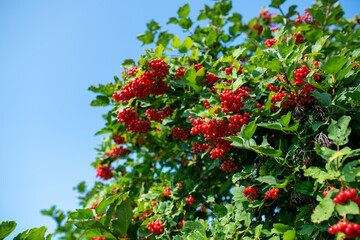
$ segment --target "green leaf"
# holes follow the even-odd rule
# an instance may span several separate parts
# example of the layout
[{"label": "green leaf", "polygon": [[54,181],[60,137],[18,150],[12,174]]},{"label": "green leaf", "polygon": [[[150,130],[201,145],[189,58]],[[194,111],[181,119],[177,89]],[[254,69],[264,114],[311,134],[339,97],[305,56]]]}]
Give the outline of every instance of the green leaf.
[{"label": "green leaf", "polygon": [[180,45],[179,50],[181,53],[185,53],[188,52],[191,48],[193,44],[194,41],[189,37],[187,37],[183,42],[181,46]]},{"label": "green leaf", "polygon": [[121,65],[121,67],[126,68],[124,69],[131,68],[135,67],[135,63],[134,60],[130,59],[126,59]]},{"label": "green leaf", "polygon": [[275,177],[271,176],[261,176],[257,178],[256,179],[256,180],[262,183],[266,183],[270,185],[280,184],[279,183],[279,182]]},{"label": "green leaf", "polygon": [[291,230],[291,227],[287,225],[280,223],[276,223],[274,224],[273,225],[273,226],[277,232],[281,233],[285,233],[287,231]]},{"label": "green leaf", "polygon": [[97,97],[96,95],[96,100],[94,100],[89,104],[92,106],[108,106],[110,102],[108,97],[107,96],[99,95]]},{"label": "green leaf", "polygon": [[83,238],[87,238],[100,237],[106,237],[106,239],[117,239],[110,233],[104,229],[90,229],[85,231],[84,235],[82,235]]},{"label": "green leaf", "polygon": [[197,85],[196,80],[196,72],[194,68],[189,68],[185,73],[183,80],[184,80],[185,84],[189,86],[195,90],[197,92],[199,92],[201,89],[201,87]]},{"label": "green leaf", "polygon": [[325,43],[326,41],[329,37],[328,35],[326,36],[324,36],[317,40],[317,41],[312,47],[312,53],[319,52]]},{"label": "green leaf", "polygon": [[130,224],[132,219],[133,213],[131,205],[129,201],[125,201],[121,203],[117,208],[115,216],[115,220],[114,218],[111,223],[111,228],[119,234],[117,235],[124,236],[125,236],[127,232],[127,230]]},{"label": "green leaf", "polygon": [[263,225],[261,224],[259,224],[259,225],[255,227],[255,239],[259,239]]},{"label": "green leaf", "polygon": [[227,213],[227,208],[223,205],[215,205],[213,213],[215,216],[220,218],[226,215]]},{"label": "green leaf", "polygon": [[165,49],[163,45],[158,45],[155,49],[155,56],[160,59],[162,58],[162,54],[164,49]]},{"label": "green leaf", "polygon": [[282,125],[278,122],[261,122],[263,123],[259,123],[258,126],[270,129],[278,130],[282,130]]},{"label": "green leaf", "polygon": [[312,222],[317,223],[327,220],[331,217],[335,207],[335,204],[332,199],[327,199],[325,198],[317,205],[314,212],[311,216],[311,218]]},{"label": "green leaf", "polygon": [[245,199],[243,192],[242,191],[246,188],[243,186],[239,187],[236,187],[232,188],[231,192],[233,196],[233,200],[235,201],[243,199]]},{"label": "green leaf", "polygon": [[329,173],[322,169],[318,167],[309,167],[309,168],[304,170],[304,176],[309,176],[315,179],[320,183],[324,183],[326,179],[327,180],[332,180],[337,178],[338,176],[335,172],[331,172]]},{"label": "green leaf", "polygon": [[116,195],[112,195],[108,197],[107,198],[102,200],[95,209],[96,213],[98,216],[102,215],[106,208],[113,202],[120,197],[120,194],[114,194]]},{"label": "green leaf", "polygon": [[103,224],[100,221],[96,220],[84,220],[86,221],[76,222],[74,225],[80,229],[86,229],[99,228],[103,228]]},{"label": "green leaf", "polygon": [[348,59],[343,56],[333,56],[328,58],[323,62],[321,62],[320,67],[320,69],[328,73],[335,75],[344,65],[347,61]]},{"label": "green leaf", "polygon": [[248,140],[251,139],[255,132],[257,127],[256,122],[256,118],[255,120],[251,122],[247,125],[242,126],[240,135],[246,139]]},{"label": "green leaf", "polygon": [[292,230],[286,231],[283,236],[283,240],[294,240],[296,236],[296,230],[294,229]]},{"label": "green leaf", "polygon": [[232,54],[233,58],[236,59],[242,55],[246,49],[245,47],[240,47],[236,49]]},{"label": "green leaf", "polygon": [[278,120],[281,124],[282,125],[286,127],[289,125],[291,118],[291,111],[289,111],[286,115],[280,116],[282,117]]},{"label": "green leaf", "polygon": [[17,235],[13,240],[45,240],[45,238],[44,236],[47,229],[45,226],[43,226],[39,228],[33,228],[29,231],[30,230],[27,230]]},{"label": "green leaf", "polygon": [[348,136],[350,135],[351,129],[352,128],[348,128],[348,126],[351,120],[351,117],[349,116],[343,116],[338,120],[340,121],[336,121],[332,119],[331,118],[331,123],[329,127],[328,128],[328,137],[333,140],[335,145],[343,145],[347,144],[348,140]]},{"label": "green leaf", "polygon": [[173,39],[172,43],[171,41],[171,46],[173,46],[175,48],[179,48],[180,44],[180,40],[178,36],[175,36]]},{"label": "green leaf", "polygon": [[0,240],[4,239],[6,237],[11,234],[16,227],[17,225],[15,221],[4,221],[0,223]]},{"label": "green leaf", "polygon": [[190,7],[189,4],[185,4],[185,5],[179,8],[177,13],[178,13],[179,18],[185,18],[189,15],[190,11]]},{"label": "green leaf", "polygon": [[147,31],[143,34],[141,34],[137,36],[137,39],[141,41],[142,41],[142,46],[149,44],[153,42],[155,37],[154,35],[155,34],[149,31]]},{"label": "green leaf", "polygon": [[202,236],[206,235],[205,229],[204,228],[199,221],[186,221],[183,226],[182,231],[188,234],[189,234],[196,231],[200,232]]},{"label": "green leaf", "polygon": [[344,216],[348,214],[354,215],[358,215],[360,212],[359,213],[359,208],[357,204],[356,203],[352,201],[348,201],[345,205],[337,204],[336,205],[336,211],[340,214],[338,215]]},{"label": "green leaf", "polygon": [[358,161],[355,161],[348,163],[343,167],[342,172],[342,176],[341,176],[343,180],[347,182],[351,182],[355,181],[356,177],[360,177],[360,160],[356,160]]},{"label": "green leaf", "polygon": [[[76,212],[72,212],[68,214],[69,218],[78,220],[82,220],[93,219],[94,215],[93,211],[90,209],[76,209]],[[100,215],[102,214],[97,214]]]},{"label": "green leaf", "polygon": [[331,96],[327,93],[321,93],[318,91],[315,91],[311,92],[311,95],[321,102],[322,104],[326,106],[330,106],[332,103]]},{"label": "green leaf", "polygon": [[295,189],[296,191],[306,195],[311,195],[313,191],[313,185],[309,182],[303,182],[300,184],[295,185]]},{"label": "green leaf", "polygon": [[217,35],[216,31],[214,30],[212,30],[207,36],[205,40],[206,47],[207,46],[209,47],[212,46],[216,39]]}]

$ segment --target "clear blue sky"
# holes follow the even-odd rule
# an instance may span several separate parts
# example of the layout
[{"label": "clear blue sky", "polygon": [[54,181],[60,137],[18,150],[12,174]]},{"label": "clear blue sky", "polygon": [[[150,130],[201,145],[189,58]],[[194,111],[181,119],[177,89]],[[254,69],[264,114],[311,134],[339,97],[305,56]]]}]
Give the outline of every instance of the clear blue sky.
[{"label": "clear blue sky", "polygon": [[[137,59],[143,52],[136,37],[140,33],[144,32],[146,23],[154,19],[171,31],[181,35],[181,30],[173,25],[164,26],[169,17],[175,16],[178,8],[187,1],[153,0],[109,0],[105,1],[85,0],[31,0],[0,0],[0,120],[0,221],[13,220],[19,224],[9,239],[28,228],[46,225],[49,234],[54,231],[55,224],[50,218],[41,215],[40,210],[47,209],[56,204],[58,208],[65,210],[73,210],[79,206],[73,187],[83,180],[92,186],[95,179],[95,170],[90,165],[95,156],[94,148],[101,142],[102,137],[94,137],[94,133],[102,128],[104,123],[100,115],[108,109],[88,106],[95,95],[86,89],[91,85],[111,82],[114,75],[120,75],[122,60],[130,58]],[[257,15],[261,8],[267,5],[270,1],[254,1],[234,0],[234,10],[243,14],[245,21]],[[347,17],[358,14],[360,3],[356,0],[342,0]],[[190,16],[195,16],[205,3],[212,4],[209,0],[194,0],[190,2],[192,12]],[[291,0],[285,6],[298,3],[301,15],[304,8],[309,6],[313,1],[299,1]]]}]

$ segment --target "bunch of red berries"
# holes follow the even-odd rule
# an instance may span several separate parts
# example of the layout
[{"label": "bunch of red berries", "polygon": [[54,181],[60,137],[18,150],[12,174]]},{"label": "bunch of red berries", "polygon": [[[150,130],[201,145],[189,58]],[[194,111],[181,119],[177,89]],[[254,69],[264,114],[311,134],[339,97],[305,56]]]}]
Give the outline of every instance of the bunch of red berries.
[{"label": "bunch of red berries", "polygon": [[219,78],[213,74],[209,74],[211,73],[205,75],[206,80],[205,81],[205,83],[206,83],[208,87],[213,87],[214,84],[219,80],[221,79]]},{"label": "bunch of red berries", "polygon": [[185,69],[181,69],[179,66],[177,69],[177,73],[175,74],[175,78],[178,79],[180,79],[180,77],[183,77],[186,71]]},{"label": "bunch of red berries", "polygon": [[[350,70],[355,70],[360,64],[360,63],[358,63]],[[350,62],[353,63],[353,61]]]},{"label": "bunch of red berries", "polygon": [[277,102],[281,102],[283,98],[285,98],[287,94],[286,91],[283,91],[274,95],[272,95],[272,97],[271,101],[273,104]]},{"label": "bunch of red berries", "polygon": [[264,43],[268,48],[271,48],[273,44],[274,45],[277,41],[277,39],[275,38],[271,39],[267,39]]},{"label": "bunch of red berries", "polygon": [[121,144],[125,144],[125,140],[124,137],[123,137],[117,133],[112,137],[112,138],[116,144],[120,145]]},{"label": "bunch of red berries", "polygon": [[259,103],[255,103],[257,104],[254,104],[254,107],[261,108],[259,109],[264,110],[265,107],[266,106]]},{"label": "bunch of red berries", "polygon": [[98,166],[97,170],[96,177],[103,178],[101,179],[107,180],[113,177],[112,169],[110,165],[110,164],[108,165],[102,165]]},{"label": "bunch of red berries", "polygon": [[210,158],[213,159],[220,159],[226,156],[225,151],[224,149],[220,148],[213,148],[210,152]]},{"label": "bunch of red berries", "polygon": [[170,89],[167,85],[163,80],[159,80],[154,84],[154,88],[153,88],[151,93],[155,95],[156,96],[166,94]]},{"label": "bunch of red berries", "polygon": [[359,224],[355,223],[348,222],[344,221],[345,222],[339,222],[335,225],[328,228],[328,232],[331,234],[335,234],[338,232],[343,232],[348,238],[352,239],[358,236],[360,236],[360,228]]},{"label": "bunch of red berries", "polygon": [[246,112],[242,115],[237,115],[231,116],[228,120],[229,122],[228,127],[228,131],[227,129],[228,134],[226,135],[234,135],[238,132],[240,132],[243,125],[247,125],[249,121],[250,114]]},{"label": "bunch of red berries", "polygon": [[259,194],[259,190],[258,187],[247,187],[247,188],[243,190],[244,197],[245,197],[249,196],[250,201],[253,201],[257,199],[257,195]]},{"label": "bunch of red berries", "polygon": [[295,41],[295,45],[296,45],[300,44],[303,40],[303,35],[301,34],[294,33],[293,36],[289,37],[290,38],[295,38],[296,40]]},{"label": "bunch of red berries", "polygon": [[106,156],[113,156],[113,160],[115,160],[119,157],[123,157],[127,155],[126,154],[130,152],[130,150],[126,149],[121,146],[119,147],[115,147],[110,151],[105,153]]},{"label": "bunch of red berries", "polygon": [[[227,75],[231,75],[233,67],[234,68],[235,67],[234,64],[230,67],[229,68],[225,68],[225,71]],[[238,71],[237,74],[239,74],[243,73],[242,69],[244,68],[241,66],[240,66]]]},{"label": "bunch of red berries", "polygon": [[153,200],[152,203],[153,206],[156,206],[157,205],[157,201]]},{"label": "bunch of red berries", "polygon": [[245,103],[241,102],[249,97],[249,94],[246,92],[251,92],[249,88],[245,87],[240,87],[242,88],[239,88],[234,91],[230,91],[226,89],[225,89],[219,94],[221,103],[222,112],[227,113],[229,112],[240,113],[242,107],[244,107]]},{"label": "bunch of red berries", "polygon": [[196,72],[200,70],[202,68],[204,68],[200,63],[199,64],[195,64],[194,67]]},{"label": "bunch of red berries", "polygon": [[192,205],[194,201],[193,197],[191,195],[185,199],[186,203],[190,205]]},{"label": "bunch of red berries", "polygon": [[266,192],[265,197],[265,199],[270,199],[268,198],[276,199],[278,196],[279,189],[277,188],[273,189],[270,189],[272,190]]},{"label": "bunch of red berries", "polygon": [[120,111],[115,112],[118,114],[117,119],[118,117],[118,122],[122,122],[128,127],[126,130],[136,134],[136,133],[143,134],[147,132],[150,128],[150,122],[146,121],[141,121],[138,116],[133,109],[123,109],[120,113]]},{"label": "bunch of red berries", "polygon": [[161,197],[165,196],[166,197],[170,197],[171,196],[170,187],[163,187],[163,189],[165,192],[166,193],[162,193],[161,196]]},{"label": "bunch of red berries", "polygon": [[156,76],[158,78],[162,78],[166,77],[166,74],[169,70],[167,65],[165,61],[161,59],[154,59],[149,62],[149,67],[153,69],[153,71],[151,72],[153,76]]},{"label": "bunch of red berries", "polygon": [[206,109],[211,109],[211,107],[207,100],[208,99],[204,99],[203,101],[205,106],[206,106]]},{"label": "bunch of red berries", "polygon": [[207,151],[207,149],[211,147],[211,144],[209,143],[204,143],[202,144],[198,143],[194,143],[192,147],[192,149],[194,152],[195,153],[203,153]]},{"label": "bunch of red berries", "polygon": [[136,65],[134,68],[130,68],[126,69],[120,73],[124,74],[126,73],[128,74],[124,76],[124,79],[127,79],[129,76],[136,75],[138,71],[138,69]]},{"label": "bunch of red berries", "polygon": [[153,212],[151,208],[148,208],[147,210],[142,213],[139,213],[139,219],[140,221],[144,221],[150,217],[151,217],[151,216]]},{"label": "bunch of red berries", "polygon": [[306,10],[308,9],[304,9],[304,11],[306,15],[300,16],[300,15],[297,11],[297,17],[295,21],[295,22],[300,23],[304,22],[302,21],[311,22],[311,18],[310,13]]},{"label": "bunch of red berries", "polygon": [[303,65],[301,68],[294,71],[295,78],[290,82],[297,84],[295,85],[299,86],[303,85],[304,81],[307,76],[311,71],[305,66],[307,65]]},{"label": "bunch of red berries", "polygon": [[182,220],[178,223],[179,228],[182,228],[184,223],[187,221],[184,219]]},{"label": "bunch of red berries", "polygon": [[236,164],[230,160],[225,160],[223,164],[220,167],[221,170],[227,173],[236,171],[238,168]]},{"label": "bunch of red berries", "polygon": [[163,230],[164,226],[162,221],[158,219],[153,222],[149,222],[148,225],[148,230],[153,233],[157,235],[158,234],[164,233],[163,232]]},{"label": "bunch of red berries", "polygon": [[189,131],[188,130],[177,127],[171,130],[171,134],[172,134],[174,139],[179,139],[183,141],[186,141],[188,137],[189,133]]},{"label": "bunch of red berries", "polygon": [[206,212],[206,209],[204,205],[201,205],[200,212]]},{"label": "bunch of red berries", "polygon": [[[324,192],[323,190],[323,196],[327,196],[329,192],[329,190],[325,190]],[[336,188],[331,186],[330,189],[330,191],[336,189]]]},{"label": "bunch of red berries", "polygon": [[155,109],[147,109],[146,112],[145,116],[146,116],[152,121],[159,122],[157,123],[162,123],[163,119],[167,117],[172,115],[174,111],[174,110],[171,109],[171,107],[166,107],[166,108],[160,111],[159,111]]},{"label": "bunch of red berries", "polygon": [[359,204],[360,200],[358,196],[356,196],[357,192],[356,189],[348,189],[350,190],[340,191],[337,195],[333,200],[334,203],[338,203],[342,205],[344,205],[347,201],[351,200],[356,203]]},{"label": "bunch of red berries", "polygon": [[274,86],[271,84],[267,84],[267,86],[268,86],[270,91],[274,92],[278,92],[280,90],[280,86]]}]

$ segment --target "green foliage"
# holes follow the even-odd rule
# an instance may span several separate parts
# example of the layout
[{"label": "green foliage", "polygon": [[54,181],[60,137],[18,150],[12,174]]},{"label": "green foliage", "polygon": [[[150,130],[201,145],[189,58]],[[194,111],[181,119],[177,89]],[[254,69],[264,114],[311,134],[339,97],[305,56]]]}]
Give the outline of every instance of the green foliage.
[{"label": "green foliage", "polygon": [[[92,165],[98,169],[98,175],[105,179],[112,178],[107,183],[97,182],[92,189],[86,190],[84,182],[77,186],[83,208],[67,214],[68,218],[64,224],[65,214],[53,208],[41,212],[54,218],[58,225],[56,234],[62,234],[63,239],[103,237],[110,239],[127,236],[131,239],[327,239],[334,237],[327,232],[329,227],[340,221],[360,222],[359,207],[354,199],[343,204],[333,202],[337,194],[351,188],[359,191],[358,181],[360,176],[359,144],[360,132],[360,83],[358,63],[360,54],[358,46],[359,30],[356,19],[345,19],[340,5],[328,0],[318,0],[307,10],[311,16],[296,20],[296,5],[291,6],[285,14],[281,6],[286,0],[272,0],[270,7],[278,9],[281,15],[272,16],[265,10],[247,23],[242,22],[242,15],[231,12],[232,2],[224,0],[203,8],[195,21],[189,18],[191,7],[188,3],[178,9],[177,16],[169,19],[168,24],[176,24],[189,35],[184,40],[163,30],[156,21],[149,22],[145,33],[138,36],[143,45],[152,44],[155,50],[149,49],[137,62],[128,58],[123,64],[122,82],[116,76],[113,83],[89,87],[91,91],[100,94],[91,102],[91,106],[111,106],[111,110],[103,116],[106,121],[105,127],[96,134],[106,134],[104,141],[97,149],[98,155]],[[162,224],[162,232],[150,231],[152,223]],[[235,40],[241,35],[247,35],[246,40],[238,45]],[[108,166],[114,167],[106,173],[99,170]],[[279,192],[272,196],[271,190]],[[270,46],[269,39],[275,39]]]}]

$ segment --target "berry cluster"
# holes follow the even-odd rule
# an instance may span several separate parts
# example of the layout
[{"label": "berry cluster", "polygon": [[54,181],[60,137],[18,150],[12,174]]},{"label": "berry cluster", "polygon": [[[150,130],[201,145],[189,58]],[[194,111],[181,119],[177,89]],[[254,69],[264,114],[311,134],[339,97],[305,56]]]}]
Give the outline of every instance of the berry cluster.
[{"label": "berry cluster", "polygon": [[318,145],[322,147],[326,147],[330,148],[332,146],[333,142],[334,141],[330,141],[328,137],[322,132],[321,132],[315,136],[315,140]]},{"label": "berry cluster", "polygon": [[208,87],[213,87],[214,84],[219,80],[221,79],[219,78],[213,74],[206,74],[205,77],[206,78],[205,83],[206,83]]},{"label": "berry cluster", "polygon": [[96,177],[103,178],[101,179],[107,180],[113,177],[112,169],[110,165],[102,165],[98,166],[97,170]]},{"label": "berry cluster", "polygon": [[199,64],[195,64],[194,67],[196,72],[200,70],[202,68],[204,68],[200,63]]},{"label": "berry cluster", "polygon": [[182,228],[184,224],[186,221],[184,218],[183,220],[181,220],[178,224],[179,228]]},{"label": "berry cluster", "polygon": [[[234,64],[230,67],[229,68],[225,68],[225,71],[227,75],[231,75],[233,67],[234,68],[235,67]],[[242,69],[244,68],[241,66],[240,65],[238,72],[237,70],[237,74],[239,74],[243,73]]]},{"label": "berry cluster", "polygon": [[243,191],[244,197],[250,196],[249,197],[250,201],[253,201],[257,199],[257,195],[259,194],[259,190],[258,187],[248,187],[244,190]]},{"label": "berry cluster", "polygon": [[206,212],[206,209],[204,205],[201,205],[200,212]]},{"label": "berry cluster", "polygon": [[226,135],[234,135],[238,132],[240,132],[243,125],[248,124],[250,115],[250,114],[246,112],[242,115],[235,115],[231,116],[228,120],[229,124],[228,125],[228,134]]},{"label": "berry cluster", "polygon": [[257,104],[254,104],[254,107],[261,108],[259,109],[264,110],[265,107],[266,106],[259,103],[255,103]]},{"label": "berry cluster", "polygon": [[126,130],[136,134],[136,133],[143,134],[147,132],[150,128],[150,122],[148,121],[141,121],[139,118],[139,117],[133,109],[123,109],[120,113],[120,111],[115,112],[118,114],[117,119],[118,117],[118,122],[123,122],[125,126],[129,126],[128,127]]},{"label": "berry cluster", "polygon": [[[323,196],[327,196],[329,192],[329,190],[324,190],[323,192]],[[336,188],[331,186],[330,189],[330,191],[336,189]]]},{"label": "berry cluster", "polygon": [[124,137],[123,137],[117,133],[112,137],[112,138],[116,144],[120,145],[121,144],[125,144],[125,140]]},{"label": "berry cluster", "polygon": [[[352,66],[351,70],[355,70],[360,64],[360,63],[357,63],[353,68]],[[353,63],[353,61],[350,62]]]},{"label": "berry cluster", "polygon": [[203,153],[207,151],[207,149],[211,147],[211,144],[207,143],[199,144],[201,143],[194,143],[192,147],[192,149],[194,152],[195,153]]},{"label": "berry cluster", "polygon": [[356,197],[357,192],[356,189],[348,189],[350,190],[340,191],[337,195],[333,200],[334,203],[338,203],[342,205],[343,205],[348,201],[350,200],[358,204],[359,206],[360,202],[360,199],[357,195]]},{"label": "berry cluster", "polygon": [[303,40],[303,36],[304,35],[295,33],[290,37],[288,38],[295,38],[296,40],[295,41],[295,45],[296,45],[300,44]]},{"label": "berry cluster", "polygon": [[265,199],[270,199],[268,198],[276,199],[278,196],[279,189],[277,188],[273,189],[270,189],[272,190],[266,192],[265,195]]},{"label": "berry cluster", "polygon": [[162,78],[166,77],[166,73],[170,70],[169,69],[165,61],[161,59],[154,59],[149,62],[149,67],[153,69],[153,71],[151,72],[153,76],[156,76],[158,78]]},{"label": "berry cluster", "polygon": [[265,10],[261,10],[259,13],[259,14],[258,18],[262,18],[267,26],[268,25],[271,23],[272,18],[271,14],[272,16],[272,13],[269,13],[268,10],[264,9]]},{"label": "berry cluster", "polygon": [[119,157],[123,157],[127,155],[126,154],[130,152],[130,150],[126,149],[121,146],[119,147],[115,147],[110,151],[105,153],[106,156],[113,156],[113,160],[115,160]]},{"label": "berry cluster", "polygon": [[153,222],[149,222],[148,225],[148,230],[156,235],[163,233],[163,228],[164,226],[162,221],[158,219]]},{"label": "berry cluster", "polygon": [[280,28],[277,26],[269,29],[273,32],[274,32],[278,30]]},{"label": "berry cluster", "polygon": [[166,108],[160,111],[159,111],[155,109],[150,109],[146,110],[146,112],[145,116],[149,118],[152,121],[159,122],[157,123],[162,123],[163,119],[172,115],[174,111],[174,110],[171,109],[171,107],[166,107]]},{"label": "berry cluster", "polygon": [[172,134],[174,139],[179,139],[183,141],[186,141],[188,137],[189,133],[189,131],[188,130],[177,127],[171,130],[171,134]]},{"label": "berry cluster", "polygon": [[226,156],[225,151],[224,149],[220,148],[213,148],[210,152],[210,158],[213,159],[220,159]]},{"label": "berry cluster", "polygon": [[192,205],[194,201],[193,197],[191,195],[185,199],[186,203],[190,205]]},{"label": "berry cluster", "polygon": [[285,98],[287,94],[286,91],[283,91],[274,95],[272,95],[272,97],[271,101],[273,104],[277,102],[281,102],[283,98]]},{"label": "berry cluster", "polygon": [[264,43],[268,48],[271,48],[273,44],[274,45],[277,41],[277,39],[275,38],[271,39],[267,39]]},{"label": "berry cluster", "polygon": [[185,69],[181,69],[179,66],[177,69],[177,73],[175,74],[175,78],[178,79],[179,79],[184,76],[184,75],[186,71]]},{"label": "berry cluster", "polygon": [[171,196],[170,187],[163,187],[163,189],[165,192],[166,193],[162,193],[161,196],[161,197],[165,196],[163,197],[170,197]]},{"label": "berry cluster", "polygon": [[274,92],[278,92],[280,90],[280,86],[274,86],[271,84],[267,84],[267,86],[268,86],[270,91]]},{"label": "berry cluster", "polygon": [[157,205],[157,201],[153,200],[155,201],[152,201],[152,205],[155,206]]},{"label": "berry cluster", "polygon": [[309,95],[304,95],[296,94],[295,92],[291,92],[288,96],[288,100],[282,103],[282,107],[285,108],[293,108],[296,106],[301,106],[305,108],[305,104],[315,101],[315,98]]},{"label": "berry cluster", "polygon": [[134,75],[136,75],[138,71],[138,69],[136,65],[134,68],[130,68],[126,69],[120,73],[125,74],[125,73],[128,74],[124,76],[124,79],[126,79],[131,76]]},{"label": "berry cluster", "polygon": [[220,167],[221,170],[227,173],[236,171],[238,168],[236,164],[230,160],[226,160]]},{"label": "berry cluster", "polygon": [[306,15],[300,16],[300,15],[297,11],[297,17],[295,21],[297,23],[302,23],[303,21],[307,22],[311,22],[311,18],[310,13],[306,10],[308,9],[304,9],[304,11]]},{"label": "berry cluster", "polygon": [[140,221],[144,221],[150,217],[151,217],[151,216],[153,212],[151,208],[148,208],[145,212],[141,213],[139,213],[139,219]]},{"label": "berry cluster", "polygon": [[219,95],[221,103],[222,112],[227,113],[229,112],[240,113],[242,107],[244,107],[245,103],[241,102],[249,97],[249,94],[246,92],[252,92],[249,88],[245,87],[240,87],[242,88],[239,88],[234,91],[230,91],[226,89],[223,90]]},{"label": "berry cluster", "polygon": [[299,86],[303,85],[304,81],[307,76],[311,71],[305,66],[307,65],[303,65],[302,68],[298,69],[294,71],[295,78],[290,82],[297,84],[295,85]]},{"label": "berry cluster", "polygon": [[343,232],[348,238],[352,239],[358,236],[360,236],[360,228],[359,224],[355,223],[348,222],[344,221],[345,222],[339,222],[336,224],[328,228],[328,232],[331,234],[335,234],[339,232]]}]

